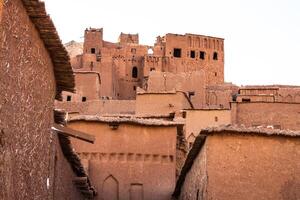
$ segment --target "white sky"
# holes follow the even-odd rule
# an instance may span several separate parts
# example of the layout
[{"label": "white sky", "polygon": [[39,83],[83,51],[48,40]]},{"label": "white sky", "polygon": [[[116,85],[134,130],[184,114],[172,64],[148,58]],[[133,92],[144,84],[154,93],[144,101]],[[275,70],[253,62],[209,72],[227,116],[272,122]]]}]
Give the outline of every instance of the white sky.
[{"label": "white sky", "polygon": [[215,36],[225,38],[225,81],[241,85],[254,84],[281,84],[300,85],[300,0],[154,0],[150,1],[142,0],[45,0],[46,8],[57,28],[59,34],[64,43],[71,40],[82,41],[85,27],[104,28],[104,40],[116,42],[120,32],[131,33],[139,33],[141,44],[153,45],[156,36],[168,33],[191,33]]}]

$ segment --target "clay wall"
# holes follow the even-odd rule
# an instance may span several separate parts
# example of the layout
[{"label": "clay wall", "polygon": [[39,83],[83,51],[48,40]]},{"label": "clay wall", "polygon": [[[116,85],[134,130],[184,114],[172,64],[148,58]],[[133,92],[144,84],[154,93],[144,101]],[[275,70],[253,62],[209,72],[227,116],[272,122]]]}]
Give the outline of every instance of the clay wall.
[{"label": "clay wall", "polygon": [[76,93],[64,92],[63,93],[63,101],[76,102],[82,102],[94,100],[100,100],[101,96],[101,92],[100,89],[101,85],[100,74],[96,72],[92,71],[76,71],[74,72],[75,76],[75,85]]},{"label": "clay wall", "polygon": [[0,26],[0,89],[1,93],[0,98],[0,132],[1,136],[0,153],[0,199],[5,199],[9,200],[18,199],[48,199],[50,194],[46,184],[46,181],[50,174],[49,168],[50,152],[50,131],[53,121],[53,104],[55,93],[55,83],[52,62],[37,31],[29,18],[21,1],[16,0],[14,1],[5,1]]},{"label": "clay wall", "polygon": [[131,43],[135,44],[139,44],[139,35],[137,34],[131,34],[121,33],[119,37],[119,40],[118,40],[120,44],[127,44]]},{"label": "clay wall", "polygon": [[182,186],[180,195],[178,199],[181,200],[205,200],[206,198],[207,184],[208,180],[207,167],[207,154],[206,150],[207,148],[208,147],[204,146],[199,153],[194,162],[192,167],[186,176],[184,183]]},{"label": "clay wall", "polygon": [[123,124],[119,124],[116,128],[108,123],[76,121],[69,124],[71,128],[85,132],[93,135],[97,138],[95,144],[90,144],[73,139],[72,143],[75,149],[79,154],[82,159],[86,160],[89,175],[97,190],[100,191],[96,199],[117,199],[121,200],[138,199],[150,200],[154,199],[159,200],[169,200],[175,184],[175,166],[176,144],[176,138],[177,132],[176,127],[163,127]]},{"label": "clay wall", "polygon": [[202,129],[209,127],[212,127],[222,125],[226,125],[231,124],[231,111],[229,110],[213,109],[205,109],[203,110],[185,110],[186,114],[185,133],[185,137],[188,143],[189,147],[190,148],[191,148],[194,141]]},{"label": "clay wall", "polygon": [[283,129],[300,130],[300,103],[281,103],[277,102],[273,103],[263,102],[244,102],[238,103],[234,102],[230,105],[232,105],[232,124],[243,124],[246,126],[272,126],[275,128]]},{"label": "clay wall", "polygon": [[186,96],[183,92],[178,92],[172,91],[174,92],[156,93],[138,93],[136,99],[136,115],[153,116],[167,116],[171,113],[174,113],[179,114],[179,110],[180,111],[184,109],[188,109],[192,108]]},{"label": "clay wall", "polygon": [[95,55],[99,53],[100,51],[100,49],[103,45],[103,31],[102,27],[101,29],[89,28],[91,29],[86,29],[85,32],[84,37],[84,41],[83,52],[89,54],[95,54]]},{"label": "clay wall", "polygon": [[206,86],[206,106],[210,108],[221,108],[230,109],[230,103],[233,99],[233,96],[236,96],[238,93],[238,86],[232,84],[224,83],[226,84],[216,85]]},{"label": "clay wall", "polygon": [[183,73],[175,74],[166,72],[164,73],[156,71],[151,71],[147,83],[144,87],[148,92],[154,92],[152,93],[158,92],[176,90],[185,92],[190,98],[195,108],[202,108],[205,103],[205,75],[203,71],[200,71],[188,73]]},{"label": "clay wall", "polygon": [[62,109],[69,113],[69,115],[78,114],[94,115],[119,114],[134,114],[135,112],[135,105],[136,101],[134,100],[101,100],[93,101],[93,100],[86,102],[68,102],[64,100],[64,102],[56,102],[55,107],[59,109]]},{"label": "clay wall", "polygon": [[[220,84],[224,82],[224,41],[223,39],[191,34],[180,35],[176,34],[167,34],[165,37],[165,55],[168,59],[164,70],[170,72],[176,73],[185,72],[204,70],[206,77],[206,84]],[[175,49],[180,49],[181,53],[180,58],[174,54]]]},{"label": "clay wall", "polygon": [[[196,199],[198,193],[198,199],[261,199],[262,197],[265,199],[297,199],[300,195],[299,191],[300,183],[299,177],[300,173],[299,163],[300,161],[300,141],[298,138],[277,136],[257,136],[218,134],[219,135],[208,136],[204,145],[187,176],[181,193],[180,199]],[[203,164],[207,165],[204,171],[203,169]]]},{"label": "clay wall", "polygon": [[52,196],[48,199],[59,200],[84,200],[83,196],[73,183],[75,176],[70,164],[67,160],[63,153],[56,133],[52,133],[54,134],[51,151],[52,149],[51,156],[51,179],[53,183],[53,191]]},{"label": "clay wall", "polygon": [[272,85],[270,86],[246,86],[240,89],[239,92],[239,96],[237,97],[237,101],[240,102],[246,101],[257,102],[295,102],[300,103],[300,88],[299,86],[277,85]]},{"label": "clay wall", "polygon": [[[34,25],[29,18],[21,0],[10,1],[0,2],[1,7],[4,2],[2,17],[0,24],[0,67],[0,139],[0,199],[10,200],[21,199],[54,199],[80,199],[80,196],[75,198],[76,191],[72,185],[72,171],[59,150],[60,146],[57,142],[57,136],[50,131],[53,124],[53,116],[54,100],[56,89],[54,73],[54,67],[47,50]],[[55,173],[54,171],[62,173],[58,176],[62,183],[69,183],[58,187],[61,193],[59,195],[55,192],[58,186],[54,179]],[[51,153],[57,150],[57,164],[63,167],[54,169],[55,154]]]}]

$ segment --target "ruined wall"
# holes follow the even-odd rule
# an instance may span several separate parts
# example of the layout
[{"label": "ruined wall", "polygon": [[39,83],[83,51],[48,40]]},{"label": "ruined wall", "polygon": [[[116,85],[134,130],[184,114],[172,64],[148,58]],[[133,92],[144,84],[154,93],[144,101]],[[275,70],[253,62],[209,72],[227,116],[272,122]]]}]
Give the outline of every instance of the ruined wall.
[{"label": "ruined wall", "polygon": [[53,104],[55,93],[55,83],[52,63],[43,43],[39,37],[39,35],[29,18],[21,1],[16,0],[14,1],[5,1],[3,9],[3,16],[0,26],[0,93],[0,129],[1,139],[0,146],[1,150],[0,159],[0,199],[47,199],[49,196],[49,189],[46,184],[47,179],[50,175],[49,169],[50,151],[50,131],[53,121]]},{"label": "ruined wall", "polygon": [[149,92],[159,92],[175,90],[180,91],[184,91],[188,95],[190,94],[191,101],[195,108],[202,108],[205,103],[205,76],[204,71],[200,71],[187,73],[181,73],[175,74],[166,72],[164,73],[156,71],[151,71],[146,85],[143,87]]},{"label": "ruined wall", "polygon": [[246,126],[266,126],[270,125],[275,127],[273,128],[287,129],[296,130],[300,130],[300,103],[276,103],[260,102],[247,102],[235,103],[235,102],[231,104],[232,106],[232,124],[243,124]]},{"label": "ruined wall", "polygon": [[96,138],[95,144],[90,144],[76,140],[71,140],[75,149],[79,154],[81,158],[87,160],[87,167],[90,178],[99,192],[96,199],[112,199],[127,200],[131,199],[158,200],[169,200],[175,184],[175,162],[176,140],[177,131],[176,126],[172,127],[163,127],[123,124],[119,124],[116,129],[108,123],[76,121],[69,124],[71,128],[85,132],[94,135]]},{"label": "ruined wall", "polygon": [[80,102],[69,102],[64,99],[64,102],[56,102],[55,105],[56,108],[66,110],[64,111],[69,112],[69,115],[76,114],[98,115],[113,114],[134,114],[135,112],[136,101],[134,100],[100,100],[96,101]]},{"label": "ruined wall", "polygon": [[141,93],[137,95],[136,100],[136,115],[155,116],[165,116],[170,114],[171,113],[179,113],[180,110],[184,109],[188,109],[192,108],[186,96],[181,92],[177,92],[173,91],[175,92],[155,93]]},{"label": "ruined wall", "polygon": [[208,194],[206,199],[218,199],[222,197],[222,199],[261,199],[262,197],[265,199],[296,199],[300,198],[300,170],[299,166],[300,158],[300,142],[299,138],[284,137],[276,136],[268,137],[260,136],[224,135],[208,136],[206,143],[207,159],[207,174],[209,178],[207,185]]},{"label": "ruined wall", "polygon": [[213,110],[186,110],[185,136],[185,137],[188,142],[190,149],[196,137],[200,133],[201,129],[207,128],[208,127],[212,127],[222,125],[226,125],[231,124],[231,111],[229,110],[216,110],[211,109]]}]

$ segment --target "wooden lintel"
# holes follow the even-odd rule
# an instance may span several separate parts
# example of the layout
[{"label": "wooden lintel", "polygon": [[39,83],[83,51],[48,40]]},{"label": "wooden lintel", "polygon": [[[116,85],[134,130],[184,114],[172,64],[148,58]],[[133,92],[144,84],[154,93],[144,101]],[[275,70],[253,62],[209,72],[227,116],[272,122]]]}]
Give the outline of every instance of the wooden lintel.
[{"label": "wooden lintel", "polygon": [[94,143],[95,139],[96,138],[92,135],[75,130],[68,127],[62,126],[58,124],[54,124],[52,129],[56,131],[61,134],[72,137],[83,140],[84,141],[91,143]]}]

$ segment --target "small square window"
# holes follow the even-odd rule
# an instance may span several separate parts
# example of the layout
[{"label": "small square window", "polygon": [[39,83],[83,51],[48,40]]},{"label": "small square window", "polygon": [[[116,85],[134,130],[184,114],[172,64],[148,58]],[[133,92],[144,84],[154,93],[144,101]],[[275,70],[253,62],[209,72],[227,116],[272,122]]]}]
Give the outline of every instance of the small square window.
[{"label": "small square window", "polygon": [[205,52],[204,51],[200,51],[200,59],[204,60],[205,58]]},{"label": "small square window", "polygon": [[91,48],[91,54],[95,54],[96,53],[96,49],[95,48]]},{"label": "small square window", "polygon": [[190,57],[193,58],[195,58],[195,51],[192,50],[190,53]]},{"label": "small square window", "polygon": [[136,91],[136,86],[133,86],[133,90]]},{"label": "small square window", "polygon": [[179,48],[174,48],[173,55],[175,57],[180,58],[181,56],[181,49]]},{"label": "small square window", "polygon": [[82,102],[86,102],[87,98],[86,97],[82,97]]},{"label": "small square window", "polygon": [[69,94],[67,97],[67,101],[71,101],[71,96]]}]

